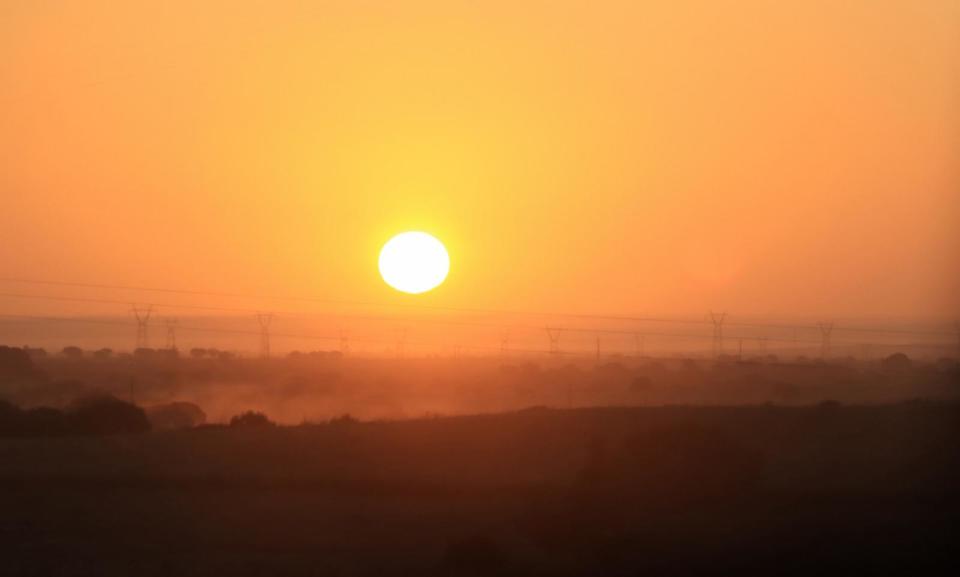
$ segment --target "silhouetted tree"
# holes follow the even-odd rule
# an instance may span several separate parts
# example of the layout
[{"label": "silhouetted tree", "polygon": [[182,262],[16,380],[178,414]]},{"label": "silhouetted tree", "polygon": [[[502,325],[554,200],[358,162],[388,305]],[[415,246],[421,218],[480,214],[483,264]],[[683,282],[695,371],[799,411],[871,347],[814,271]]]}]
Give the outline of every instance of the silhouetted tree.
[{"label": "silhouetted tree", "polygon": [[276,424],[268,418],[264,413],[252,411],[247,411],[231,418],[228,426],[236,428],[253,428],[272,427]]},{"label": "silhouetted tree", "polygon": [[40,381],[28,387],[24,387],[18,392],[17,399],[19,403],[30,405],[62,406],[86,393],[88,389],[87,385],[81,381],[74,379],[47,381]]},{"label": "silhouetted tree", "polygon": [[912,362],[906,354],[898,352],[885,357],[881,362],[881,367],[884,371],[897,372],[902,372],[909,371],[912,367]]},{"label": "silhouetted tree", "polygon": [[108,395],[97,395],[79,399],[73,402],[67,411],[75,431],[80,434],[106,435],[128,433],[140,433],[149,431],[151,427],[146,415],[140,407]]},{"label": "silhouetted tree", "polygon": [[202,348],[191,348],[190,353],[191,357],[199,359],[200,358],[204,358],[207,354],[207,350]]},{"label": "silhouetted tree", "polygon": [[0,346],[0,380],[18,380],[34,378],[39,374],[32,360],[25,350],[6,346]]},{"label": "silhouetted tree", "polygon": [[175,348],[171,349],[158,349],[154,351],[154,357],[160,359],[170,361],[176,361],[179,357],[179,353],[178,349]]},{"label": "silhouetted tree", "polygon": [[192,428],[204,424],[206,420],[206,415],[202,409],[195,404],[187,402],[175,402],[146,408],[146,413],[154,430],[163,430]]},{"label": "silhouetted tree", "polygon": [[57,409],[48,407],[37,407],[23,412],[21,435],[30,437],[59,436],[68,435],[71,431],[71,424],[63,412]]},{"label": "silhouetted tree", "polygon": [[151,348],[145,348],[141,347],[134,350],[133,355],[135,359],[140,360],[148,360],[153,358],[155,354],[155,350]]},{"label": "silhouetted tree", "polygon": [[101,360],[105,360],[110,358],[113,353],[112,349],[108,348],[101,348],[93,353],[94,358]]},{"label": "silhouetted tree", "polygon": [[62,356],[73,359],[79,359],[83,357],[83,351],[81,348],[74,346],[67,346],[62,349],[61,354]]},{"label": "silhouetted tree", "polygon": [[4,400],[0,400],[0,437],[16,435],[20,431],[22,424],[22,412],[18,407]]},{"label": "silhouetted tree", "polygon": [[358,420],[350,415],[349,413],[345,413],[339,417],[334,418],[329,421],[329,424],[333,426],[337,426],[341,427],[354,425],[358,423]]}]

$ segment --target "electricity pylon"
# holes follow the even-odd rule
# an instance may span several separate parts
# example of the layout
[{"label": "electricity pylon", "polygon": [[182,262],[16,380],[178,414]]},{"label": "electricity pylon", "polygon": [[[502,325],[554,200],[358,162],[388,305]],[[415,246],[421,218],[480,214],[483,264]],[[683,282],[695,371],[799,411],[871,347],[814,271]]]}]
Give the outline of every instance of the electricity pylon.
[{"label": "electricity pylon", "polygon": [[345,330],[341,329],[340,332],[340,352],[342,357],[345,357],[350,352],[350,348],[349,335]]},{"label": "electricity pylon", "polygon": [[137,305],[132,305],[132,312],[137,322],[136,343],[136,349],[148,348],[149,342],[148,327],[153,308],[152,305],[139,306]]},{"label": "electricity pylon", "polygon": [[559,356],[560,352],[559,345],[559,339],[562,328],[546,327],[546,331],[549,339],[549,354],[553,357]]},{"label": "electricity pylon", "polygon": [[176,334],[176,327],[178,323],[178,319],[174,318],[165,318],[166,332],[166,349],[171,350],[177,349]]},{"label": "electricity pylon", "polygon": [[821,336],[821,359],[826,360],[830,357],[831,336],[834,326],[834,322],[820,322],[818,325]]},{"label": "electricity pylon", "polygon": [[723,325],[726,316],[726,312],[720,313],[715,313],[711,311],[710,314],[710,318],[713,324],[712,347],[712,354],[715,359],[719,358],[723,351]]},{"label": "electricity pylon", "polygon": [[500,338],[500,356],[501,362],[505,358],[507,354],[510,336],[510,331],[508,330],[501,333]]},{"label": "electricity pylon", "polygon": [[260,356],[263,358],[270,358],[270,327],[273,317],[273,313],[257,313],[256,317],[260,328]]}]

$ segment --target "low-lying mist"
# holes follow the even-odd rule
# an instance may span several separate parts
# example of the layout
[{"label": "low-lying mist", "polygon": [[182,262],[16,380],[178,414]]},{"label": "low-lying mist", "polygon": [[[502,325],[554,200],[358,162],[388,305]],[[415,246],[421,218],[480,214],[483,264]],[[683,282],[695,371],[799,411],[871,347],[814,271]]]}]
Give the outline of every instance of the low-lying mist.
[{"label": "low-lying mist", "polygon": [[194,403],[205,413],[207,422],[223,423],[240,413],[254,409],[283,424],[324,421],[345,414],[364,420],[413,418],[426,415],[504,412],[535,406],[560,407],[690,405],[816,404],[827,400],[850,404],[875,404],[920,398],[935,400],[960,397],[960,374],[956,361],[918,362],[898,353],[872,363],[843,358],[824,362],[805,359],[782,360],[772,356],[742,360],[727,357],[719,360],[624,358],[600,362],[570,362],[564,359],[424,358],[396,359],[350,358],[335,352],[299,353],[276,359],[244,359],[216,351],[184,356],[172,351],[142,350],[131,356],[68,350],[55,355],[4,347],[0,360],[0,396],[24,408],[43,406],[61,408],[90,395],[111,395],[147,408],[178,402]]}]

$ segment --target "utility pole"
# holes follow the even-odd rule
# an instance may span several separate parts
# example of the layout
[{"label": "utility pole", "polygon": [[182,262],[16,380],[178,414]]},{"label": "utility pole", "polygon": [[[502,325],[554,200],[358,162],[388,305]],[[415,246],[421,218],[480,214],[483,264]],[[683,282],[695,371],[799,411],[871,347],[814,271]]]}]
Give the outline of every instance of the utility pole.
[{"label": "utility pole", "polygon": [[260,356],[263,358],[270,358],[270,327],[273,317],[273,313],[257,313],[256,317],[260,328]]},{"label": "utility pole", "polygon": [[172,351],[177,349],[176,336],[176,328],[179,320],[175,318],[165,318],[166,330],[166,346],[165,348]]},{"label": "utility pole", "polygon": [[502,363],[507,354],[508,347],[510,336],[510,331],[506,330],[501,333],[500,338],[500,359]]},{"label": "utility pole", "polygon": [[136,349],[147,348],[149,344],[148,333],[148,325],[153,309],[152,305],[132,305],[132,312],[137,322],[136,343]]},{"label": "utility pole", "polygon": [[723,324],[727,313],[715,313],[711,311],[710,316],[713,325],[712,346],[712,351],[714,359],[718,359],[723,354]]},{"label": "utility pole", "polygon": [[831,336],[834,326],[834,322],[820,322],[818,325],[821,336],[821,359],[825,361],[830,357]]},{"label": "utility pole", "polygon": [[552,357],[556,357],[560,355],[559,344],[559,339],[562,328],[546,327],[546,331],[549,339],[549,355]]}]

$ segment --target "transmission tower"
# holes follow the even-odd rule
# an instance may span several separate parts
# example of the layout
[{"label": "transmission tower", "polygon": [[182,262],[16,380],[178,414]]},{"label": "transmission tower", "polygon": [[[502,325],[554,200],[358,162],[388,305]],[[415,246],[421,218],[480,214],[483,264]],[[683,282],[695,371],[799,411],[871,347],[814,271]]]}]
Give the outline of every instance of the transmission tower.
[{"label": "transmission tower", "polygon": [[148,348],[149,342],[148,327],[150,318],[152,313],[152,305],[139,306],[137,305],[132,305],[132,312],[137,322],[136,343],[136,349]]},{"label": "transmission tower", "polygon": [[501,333],[500,338],[500,357],[502,361],[505,358],[507,354],[510,336],[510,331],[508,330]]},{"label": "transmission tower", "polygon": [[340,333],[340,350],[341,356],[345,357],[349,354],[350,350],[349,334],[341,328]]},{"label": "transmission tower", "polygon": [[712,346],[712,354],[715,359],[719,358],[723,351],[723,324],[727,313],[715,313],[711,311],[710,316],[713,325]]},{"label": "transmission tower", "polygon": [[830,357],[831,336],[834,326],[834,322],[820,322],[818,325],[821,336],[821,359],[826,360]]},{"label": "transmission tower", "polygon": [[546,327],[546,331],[549,339],[549,352],[550,356],[555,357],[560,354],[559,343],[560,334],[562,329],[551,327]]},{"label": "transmission tower", "polygon": [[273,313],[257,313],[256,317],[260,328],[260,356],[263,358],[270,358],[270,327],[273,317]]},{"label": "transmission tower", "polygon": [[171,350],[177,349],[176,336],[176,328],[179,320],[175,318],[165,318],[166,332],[166,349]]}]

